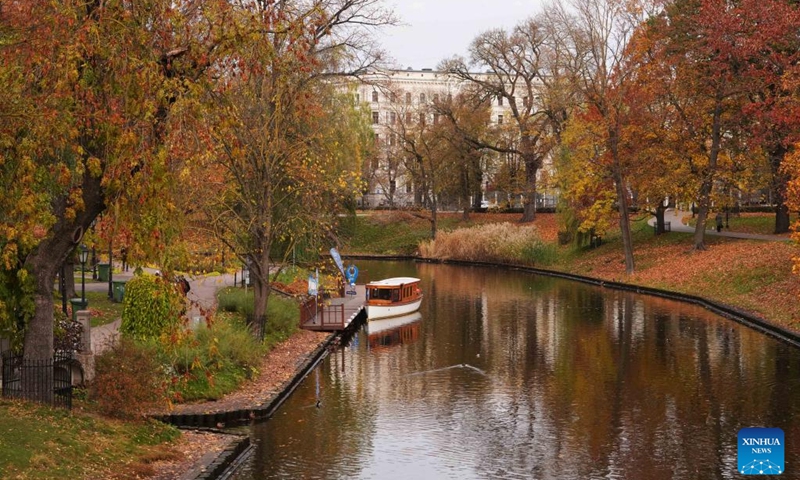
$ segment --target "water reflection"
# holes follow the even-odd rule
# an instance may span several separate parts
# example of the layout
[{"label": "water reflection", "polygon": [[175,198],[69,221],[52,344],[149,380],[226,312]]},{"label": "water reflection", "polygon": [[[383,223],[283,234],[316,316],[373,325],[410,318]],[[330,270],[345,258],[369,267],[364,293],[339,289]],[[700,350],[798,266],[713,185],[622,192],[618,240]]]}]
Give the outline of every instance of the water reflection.
[{"label": "water reflection", "polygon": [[420,324],[422,317],[419,312],[414,312],[409,314],[401,316],[370,321],[364,328],[367,337],[370,350],[374,352],[384,348],[389,348],[399,345],[406,345],[418,341],[420,329]]},{"label": "water reflection", "polygon": [[256,454],[236,478],[552,478],[695,479],[736,477],[736,435],[740,428],[754,426],[780,427],[786,432],[786,478],[798,478],[798,408],[800,357],[798,350],[693,306],[516,272],[425,264],[361,262],[370,279],[403,275],[421,278],[425,297],[412,333],[390,345],[374,345],[366,328],[348,346],[319,365],[319,385],[312,374],[271,421],[251,427],[257,446]]}]

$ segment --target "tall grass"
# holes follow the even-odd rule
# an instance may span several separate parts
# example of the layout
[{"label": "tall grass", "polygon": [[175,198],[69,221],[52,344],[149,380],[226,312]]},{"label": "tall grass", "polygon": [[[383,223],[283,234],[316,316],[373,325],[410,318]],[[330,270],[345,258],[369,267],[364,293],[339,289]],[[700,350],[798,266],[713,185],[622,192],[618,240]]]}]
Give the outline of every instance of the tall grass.
[{"label": "tall grass", "polygon": [[256,373],[265,349],[252,335],[247,327],[241,319],[231,315],[220,314],[210,326],[203,325],[193,331],[174,332],[169,338],[163,338],[155,343],[162,361],[173,378],[174,397],[183,401],[210,399],[218,399],[223,395],[236,389],[240,383]]},{"label": "tall grass", "polygon": [[421,255],[425,257],[446,260],[482,261],[550,265],[557,261],[558,251],[556,246],[542,241],[533,225],[524,225],[520,226],[509,223],[494,223],[459,229],[448,232],[439,232],[435,240],[422,242],[419,248]]},{"label": "tall grass", "polygon": [[[266,326],[264,343],[269,347],[286,339],[297,330],[299,323],[299,306],[296,300],[273,294],[270,297],[268,305]],[[238,313],[243,319],[253,314],[254,302],[254,296],[252,290],[245,291],[240,288],[230,287],[219,291],[218,296],[218,307],[219,311]]]}]

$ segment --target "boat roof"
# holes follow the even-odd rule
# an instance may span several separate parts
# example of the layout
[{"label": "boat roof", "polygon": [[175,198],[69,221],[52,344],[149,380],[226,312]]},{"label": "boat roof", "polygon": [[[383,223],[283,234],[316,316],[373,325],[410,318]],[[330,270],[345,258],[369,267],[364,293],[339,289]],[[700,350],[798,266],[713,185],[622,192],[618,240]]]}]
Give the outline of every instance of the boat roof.
[{"label": "boat roof", "polygon": [[411,277],[395,277],[377,281],[369,282],[366,287],[389,287],[402,285],[416,282],[420,282],[420,279]]}]

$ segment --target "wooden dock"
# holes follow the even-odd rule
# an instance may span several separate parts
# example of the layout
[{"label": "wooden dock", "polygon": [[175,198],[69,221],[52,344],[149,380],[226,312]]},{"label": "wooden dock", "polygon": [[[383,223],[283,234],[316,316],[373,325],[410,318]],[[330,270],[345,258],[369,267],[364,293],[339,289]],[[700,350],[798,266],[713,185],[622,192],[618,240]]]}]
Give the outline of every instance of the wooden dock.
[{"label": "wooden dock", "polygon": [[343,331],[365,310],[366,300],[366,292],[365,285],[355,285],[355,295],[345,295],[345,297],[322,299],[317,300],[313,298],[301,305],[300,318],[300,327],[307,330],[324,331]]}]

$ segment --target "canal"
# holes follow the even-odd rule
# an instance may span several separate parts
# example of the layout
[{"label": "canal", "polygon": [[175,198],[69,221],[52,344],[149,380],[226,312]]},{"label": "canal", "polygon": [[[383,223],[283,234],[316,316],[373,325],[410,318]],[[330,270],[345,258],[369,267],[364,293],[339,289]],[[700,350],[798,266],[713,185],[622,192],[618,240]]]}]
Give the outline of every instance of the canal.
[{"label": "canal", "polygon": [[243,480],[280,478],[301,479],[593,479],[694,479],[741,478],[737,471],[737,432],[744,427],[776,427],[785,431],[786,471],[781,478],[800,478],[800,350],[697,307],[667,300],[503,269],[394,262],[359,261],[360,282],[395,276],[421,277],[425,297],[418,316],[391,330],[371,322],[319,364],[270,420],[247,428],[257,447],[233,478]]}]

